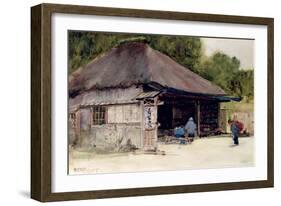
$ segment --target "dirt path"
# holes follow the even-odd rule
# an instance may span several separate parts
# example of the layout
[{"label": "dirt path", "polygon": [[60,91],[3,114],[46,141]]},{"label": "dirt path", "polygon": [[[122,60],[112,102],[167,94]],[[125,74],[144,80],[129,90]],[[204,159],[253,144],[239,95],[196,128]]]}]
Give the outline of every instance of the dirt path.
[{"label": "dirt path", "polygon": [[232,141],[230,137],[213,137],[211,138],[196,139],[191,145],[168,144],[168,145],[159,143],[159,149],[165,151],[166,155],[136,154],[131,153],[113,154],[98,154],[87,152],[72,151],[69,160],[69,174],[89,174],[104,173],[127,172],[157,171],[170,170],[198,169],[211,168],[242,167],[254,166],[254,137],[246,138],[239,138],[240,144],[241,145],[232,147]]}]

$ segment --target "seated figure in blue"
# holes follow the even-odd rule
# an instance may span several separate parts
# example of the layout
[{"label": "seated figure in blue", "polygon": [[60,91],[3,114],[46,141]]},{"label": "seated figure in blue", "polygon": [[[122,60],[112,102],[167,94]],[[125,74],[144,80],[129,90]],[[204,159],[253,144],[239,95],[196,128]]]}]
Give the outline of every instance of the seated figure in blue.
[{"label": "seated figure in blue", "polygon": [[[182,125],[177,127],[174,129],[174,134],[176,138],[184,138],[185,136],[185,131],[183,126]],[[180,140],[180,144],[185,144],[185,140]]]}]

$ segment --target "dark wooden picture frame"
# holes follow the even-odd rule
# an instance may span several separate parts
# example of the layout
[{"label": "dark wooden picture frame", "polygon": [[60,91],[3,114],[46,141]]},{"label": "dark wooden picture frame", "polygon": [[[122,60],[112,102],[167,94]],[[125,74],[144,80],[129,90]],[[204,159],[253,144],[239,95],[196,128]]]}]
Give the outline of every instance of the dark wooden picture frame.
[{"label": "dark wooden picture frame", "polygon": [[[31,198],[44,202],[53,201],[74,200],[100,198],[167,194],[227,190],[259,188],[273,187],[274,183],[274,90],[273,85],[274,73],[273,68],[274,20],[271,18],[249,17],[221,15],[175,12],[142,10],[83,6],[48,4],[41,4],[31,8]],[[51,163],[51,123],[52,119],[51,110],[51,101],[52,97],[51,88],[51,16],[55,13],[61,13],[85,15],[117,16],[122,17],[150,18],[175,20],[209,22],[215,22],[241,24],[262,25],[267,26],[267,49],[268,57],[267,61],[268,95],[268,123],[267,140],[268,144],[267,151],[267,180],[208,184],[173,186],[167,186],[143,188],[105,190],[58,193],[51,192],[51,182],[52,176]]]}]

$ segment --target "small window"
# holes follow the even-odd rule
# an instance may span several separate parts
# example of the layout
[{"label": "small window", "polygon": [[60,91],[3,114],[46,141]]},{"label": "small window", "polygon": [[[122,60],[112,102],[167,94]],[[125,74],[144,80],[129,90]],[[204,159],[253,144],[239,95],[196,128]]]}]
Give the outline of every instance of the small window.
[{"label": "small window", "polygon": [[72,128],[75,128],[76,126],[76,113],[70,113],[70,123]]},{"label": "small window", "polygon": [[94,106],[93,109],[93,125],[101,125],[106,123],[106,108],[103,106]]}]

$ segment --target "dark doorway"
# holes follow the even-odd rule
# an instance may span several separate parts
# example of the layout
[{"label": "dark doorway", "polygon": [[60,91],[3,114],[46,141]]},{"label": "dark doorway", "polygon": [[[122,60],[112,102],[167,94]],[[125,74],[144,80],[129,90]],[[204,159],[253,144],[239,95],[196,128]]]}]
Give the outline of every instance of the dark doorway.
[{"label": "dark doorway", "polygon": [[195,103],[191,101],[190,102],[186,101],[188,102],[179,102],[175,104],[166,104],[158,106],[158,123],[160,123],[159,129],[172,129],[176,127],[182,125],[183,127],[191,116],[193,118],[195,122],[197,122],[196,109]]},{"label": "dark doorway", "polygon": [[169,129],[173,128],[172,121],[173,123],[173,109],[172,105],[164,105],[166,104],[158,106],[158,123],[160,123],[159,129]]},{"label": "dark doorway", "polygon": [[190,117],[192,117],[195,121],[195,122],[197,121],[196,114],[196,108],[194,102],[184,102],[186,103],[174,105],[173,114],[173,127],[180,126],[180,125],[184,126],[187,122]]}]

